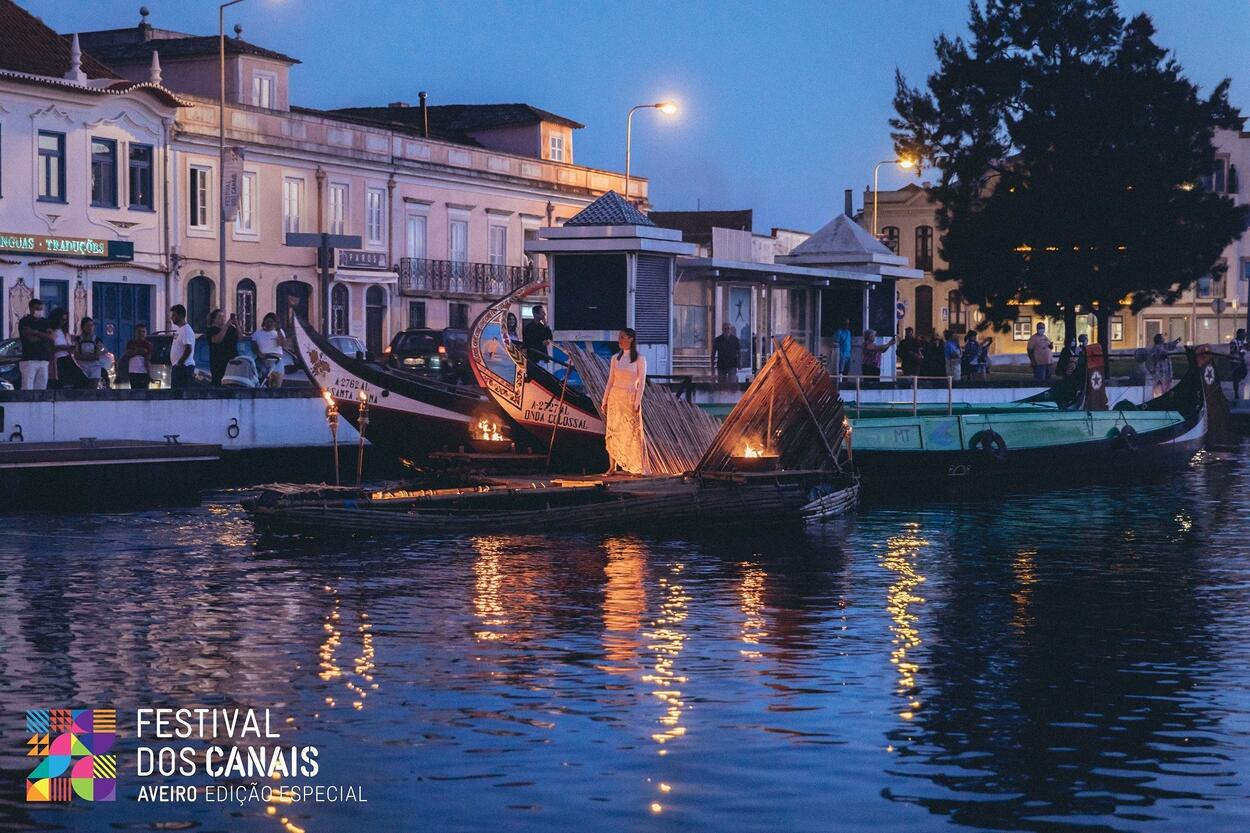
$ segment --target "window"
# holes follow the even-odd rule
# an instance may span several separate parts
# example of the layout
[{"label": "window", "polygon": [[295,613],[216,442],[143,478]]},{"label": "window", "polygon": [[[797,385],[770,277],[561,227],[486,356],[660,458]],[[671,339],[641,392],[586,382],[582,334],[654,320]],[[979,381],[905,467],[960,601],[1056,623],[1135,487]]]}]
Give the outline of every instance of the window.
[{"label": "window", "polygon": [[1243,259],[1241,262],[1241,271],[1240,280],[1250,282],[1250,259]]},{"label": "window", "polygon": [[469,304],[462,302],[449,302],[448,307],[448,325],[451,328],[464,329],[468,328],[469,318]]},{"label": "window", "polygon": [[501,267],[507,264],[507,227],[500,225],[492,225],[489,229],[489,263],[493,266]]},{"label": "window", "polygon": [[252,91],[252,106],[270,109],[274,108],[276,99],[276,76],[272,74],[256,72],[253,76]]},{"label": "window", "polygon": [[916,228],[915,235],[915,257],[914,268],[925,271],[933,271],[933,230],[931,226],[923,225]]},{"label": "window", "polygon": [[343,283],[338,283],[333,287],[331,297],[331,315],[330,320],[331,334],[338,335],[347,334],[347,315],[349,296],[347,287]]},{"label": "window", "polygon": [[898,254],[900,235],[899,228],[894,226],[886,226],[881,229],[880,238],[881,242],[889,248],[891,252]]},{"label": "window", "polygon": [[565,148],[564,137],[562,134],[552,133],[549,138],[549,156],[550,160],[560,162],[565,161]]},{"label": "window", "polygon": [[406,251],[407,257],[417,259],[425,259],[427,255],[427,218],[423,215],[409,215],[406,220]]},{"label": "window", "polygon": [[132,143],[129,147],[128,184],[128,204],[130,209],[150,210],[154,209],[153,174],[154,151],[152,146]]},{"label": "window", "polygon": [[114,140],[92,137],[91,142],[91,205],[98,207],[117,207],[117,144]]},{"label": "window", "polygon": [[1111,342],[1124,342],[1124,320],[1123,316],[1112,316],[1110,320]]},{"label": "window", "polygon": [[464,220],[451,220],[449,224],[448,247],[449,260],[461,263],[468,262],[468,222]]},{"label": "window", "polygon": [[210,169],[202,166],[191,166],[189,173],[189,225],[194,228],[205,229],[209,228]]},{"label": "window", "polygon": [[1227,161],[1224,159],[1217,159],[1213,173],[1213,190],[1217,193],[1224,193],[1226,190],[1226,171]]},{"label": "window", "polygon": [[409,301],[408,308],[408,328],[426,328],[426,305],[424,301]]},{"label": "window", "polygon": [[236,286],[236,313],[241,328],[244,333],[254,332],[256,328],[256,284],[250,279],[244,278]]},{"label": "window", "polygon": [[1163,328],[1162,319],[1156,318],[1143,319],[1142,325],[1145,339],[1145,344],[1149,345],[1153,343],[1154,336],[1163,332]]},{"label": "window", "polygon": [[285,233],[298,233],[300,229],[300,219],[302,211],[303,191],[304,183],[302,179],[286,177],[283,184],[283,227]]},{"label": "window", "polygon": [[384,209],[385,193],[382,189],[370,188],[367,190],[366,207],[366,231],[368,243],[378,245],[384,244]]},{"label": "window", "polygon": [[59,133],[40,131],[38,135],[38,180],[39,178],[38,199],[42,201],[65,202],[65,170],[64,166],[65,146],[65,134]]},{"label": "window", "polygon": [[246,234],[256,233],[256,228],[257,172],[244,172],[240,180],[239,203],[235,221],[236,232]]},{"label": "window", "polygon": [[1210,274],[1199,277],[1195,284],[1195,289],[1196,297],[1202,299],[1207,299],[1213,297],[1213,289],[1215,282]]},{"label": "window", "polygon": [[1032,318],[1028,316],[1023,316],[1016,319],[1013,323],[1013,341],[1028,341],[1032,334]]},{"label": "window", "polygon": [[958,333],[965,332],[967,323],[966,316],[966,310],[962,301],[962,297],[957,290],[952,290],[948,294],[949,322],[951,329]]},{"label": "window", "polygon": [[333,234],[344,234],[346,227],[346,207],[348,200],[348,185],[339,183],[331,183],[329,193],[329,231]]}]

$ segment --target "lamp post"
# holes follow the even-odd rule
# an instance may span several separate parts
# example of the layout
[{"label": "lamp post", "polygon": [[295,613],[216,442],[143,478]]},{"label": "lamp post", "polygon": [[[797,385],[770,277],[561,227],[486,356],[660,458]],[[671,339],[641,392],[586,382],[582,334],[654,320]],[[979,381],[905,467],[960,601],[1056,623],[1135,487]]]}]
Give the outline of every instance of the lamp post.
[{"label": "lamp post", "polygon": [[644,109],[656,109],[668,116],[677,112],[677,104],[672,101],[663,101],[658,103],[637,105],[629,110],[627,116],[627,129],[625,163],[625,198],[629,201],[630,180],[632,129],[632,117],[637,110]]},{"label": "lamp post", "polygon": [[226,272],[226,224],[224,207],[225,191],[224,169],[225,165],[225,119],[226,115],[225,82],[225,55],[224,10],[228,7],[244,1],[242,0],[230,0],[219,5],[219,164],[218,172],[219,190],[218,212],[219,218],[219,268],[218,273],[219,295],[219,307],[224,311],[227,307]]},{"label": "lamp post", "polygon": [[873,203],[872,226],[872,233],[875,238],[879,235],[878,216],[878,180],[880,167],[887,164],[898,164],[900,168],[907,169],[911,169],[917,166],[916,161],[908,158],[897,158],[890,160],[883,160],[875,165],[873,171]]}]

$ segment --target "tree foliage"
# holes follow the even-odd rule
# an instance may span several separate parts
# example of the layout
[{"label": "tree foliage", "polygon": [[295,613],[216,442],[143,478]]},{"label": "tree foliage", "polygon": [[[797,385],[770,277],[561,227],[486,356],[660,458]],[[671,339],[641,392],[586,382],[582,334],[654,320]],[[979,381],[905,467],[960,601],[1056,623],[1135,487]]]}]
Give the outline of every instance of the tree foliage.
[{"label": "tree foliage", "polygon": [[1015,318],[1019,302],[1036,302],[1042,314],[1054,315],[1077,304],[1106,316],[1129,298],[1133,309],[1173,300],[1196,279],[1213,271],[1222,250],[1245,229],[1247,210],[1226,197],[1195,186],[1214,166],[1213,134],[1217,128],[1239,129],[1242,121],[1229,102],[1227,78],[1204,98],[1171,54],[1155,43],[1153,22],[1144,14],[1125,21],[1112,0],[974,0],[970,7],[970,39],[939,37],[935,44],[938,67],[924,90],[913,88],[898,74],[893,135],[898,153],[917,157],[941,171],[932,195],[937,207],[941,254],[950,267],[937,273],[938,279],[959,281],[964,298],[984,310],[989,324],[1002,325]]}]

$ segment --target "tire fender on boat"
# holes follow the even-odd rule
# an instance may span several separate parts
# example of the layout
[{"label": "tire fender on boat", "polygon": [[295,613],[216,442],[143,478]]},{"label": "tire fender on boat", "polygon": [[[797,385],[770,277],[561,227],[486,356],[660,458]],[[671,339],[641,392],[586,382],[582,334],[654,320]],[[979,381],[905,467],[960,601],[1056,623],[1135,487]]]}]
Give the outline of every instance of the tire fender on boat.
[{"label": "tire fender on boat", "polygon": [[990,457],[996,462],[1003,462],[1007,455],[1007,446],[1003,438],[996,432],[992,430],[983,430],[974,435],[969,442],[970,449],[985,454]]},{"label": "tire fender on boat", "polygon": [[1118,445],[1130,451],[1135,451],[1139,448],[1138,432],[1130,425],[1126,424],[1119,429],[1116,435]]}]

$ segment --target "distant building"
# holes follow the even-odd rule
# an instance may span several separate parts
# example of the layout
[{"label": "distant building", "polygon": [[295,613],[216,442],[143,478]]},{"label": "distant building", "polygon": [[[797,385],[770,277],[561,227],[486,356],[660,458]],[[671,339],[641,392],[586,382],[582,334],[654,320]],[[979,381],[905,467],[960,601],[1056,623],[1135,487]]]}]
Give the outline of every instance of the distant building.
[{"label": "distant building", "polygon": [[62,37],[11,1],[0,1],[0,157],[0,334],[16,337],[16,323],[32,297],[42,298],[48,308],[66,308],[75,332],[81,317],[91,314],[97,319],[97,331],[114,353],[123,349],[136,323],[160,323],[152,316],[168,302],[171,186],[167,175],[171,162],[169,134],[182,102],[160,82],[160,70],[150,62],[133,80],[124,78],[82,50],[74,37]]},{"label": "distant building", "polygon": [[[925,187],[910,184],[898,190],[878,192],[878,210],[881,242],[925,274],[922,280],[899,285],[899,300],[904,309],[903,326],[913,326],[918,333],[951,329],[959,335],[983,322],[981,310],[963,301],[957,281],[936,281],[933,270],[947,268],[939,252],[935,210]],[[1150,344],[1155,334],[1192,343],[1222,344],[1229,340],[1237,328],[1247,326],[1247,288],[1250,284],[1250,241],[1243,235],[1226,248],[1220,260],[1225,269],[1223,277],[1201,279],[1173,305],[1153,305],[1134,315],[1126,306],[1110,317],[1111,349],[1129,349]],[[1219,130],[1214,137],[1217,150],[1216,170],[1200,185],[1243,203],[1250,201],[1250,186],[1241,183],[1239,171],[1250,170],[1250,132]],[[993,333],[995,354],[1022,353],[1038,322],[1044,322],[1057,344],[1065,338],[1063,318],[1042,316],[1028,304],[1023,304],[1009,333]],[[1077,316],[1077,334],[1096,337],[1096,326],[1092,315]],[[871,211],[866,209],[860,219],[866,228],[871,222]],[[872,191],[864,193],[864,206],[872,205]]]},{"label": "distant building", "polygon": [[[292,105],[290,71],[299,61],[236,36],[225,39],[227,182],[238,206],[227,226],[227,274],[219,276],[219,38],[158,29],[144,18],[134,27],[78,33],[79,57],[71,58],[74,37],[57,34],[9,0],[0,2],[0,238],[4,333],[12,333],[13,309],[34,292],[78,315],[94,312],[111,346],[123,345],[136,322],[162,329],[170,303],[186,303],[196,329],[203,329],[210,310],[221,305],[251,329],[265,313],[299,311],[330,332],[360,335],[378,352],[397,330],[410,326],[466,327],[492,297],[541,275],[544,263],[523,250],[541,227],[562,223],[609,190],[623,191],[624,175],[574,164],[573,136],[580,123],[526,104],[444,105],[402,104],[326,111]],[[315,250],[284,245],[290,231],[360,235],[360,249],[335,251],[328,285],[322,286]],[[635,175],[630,190],[646,206],[647,181]]]}]

